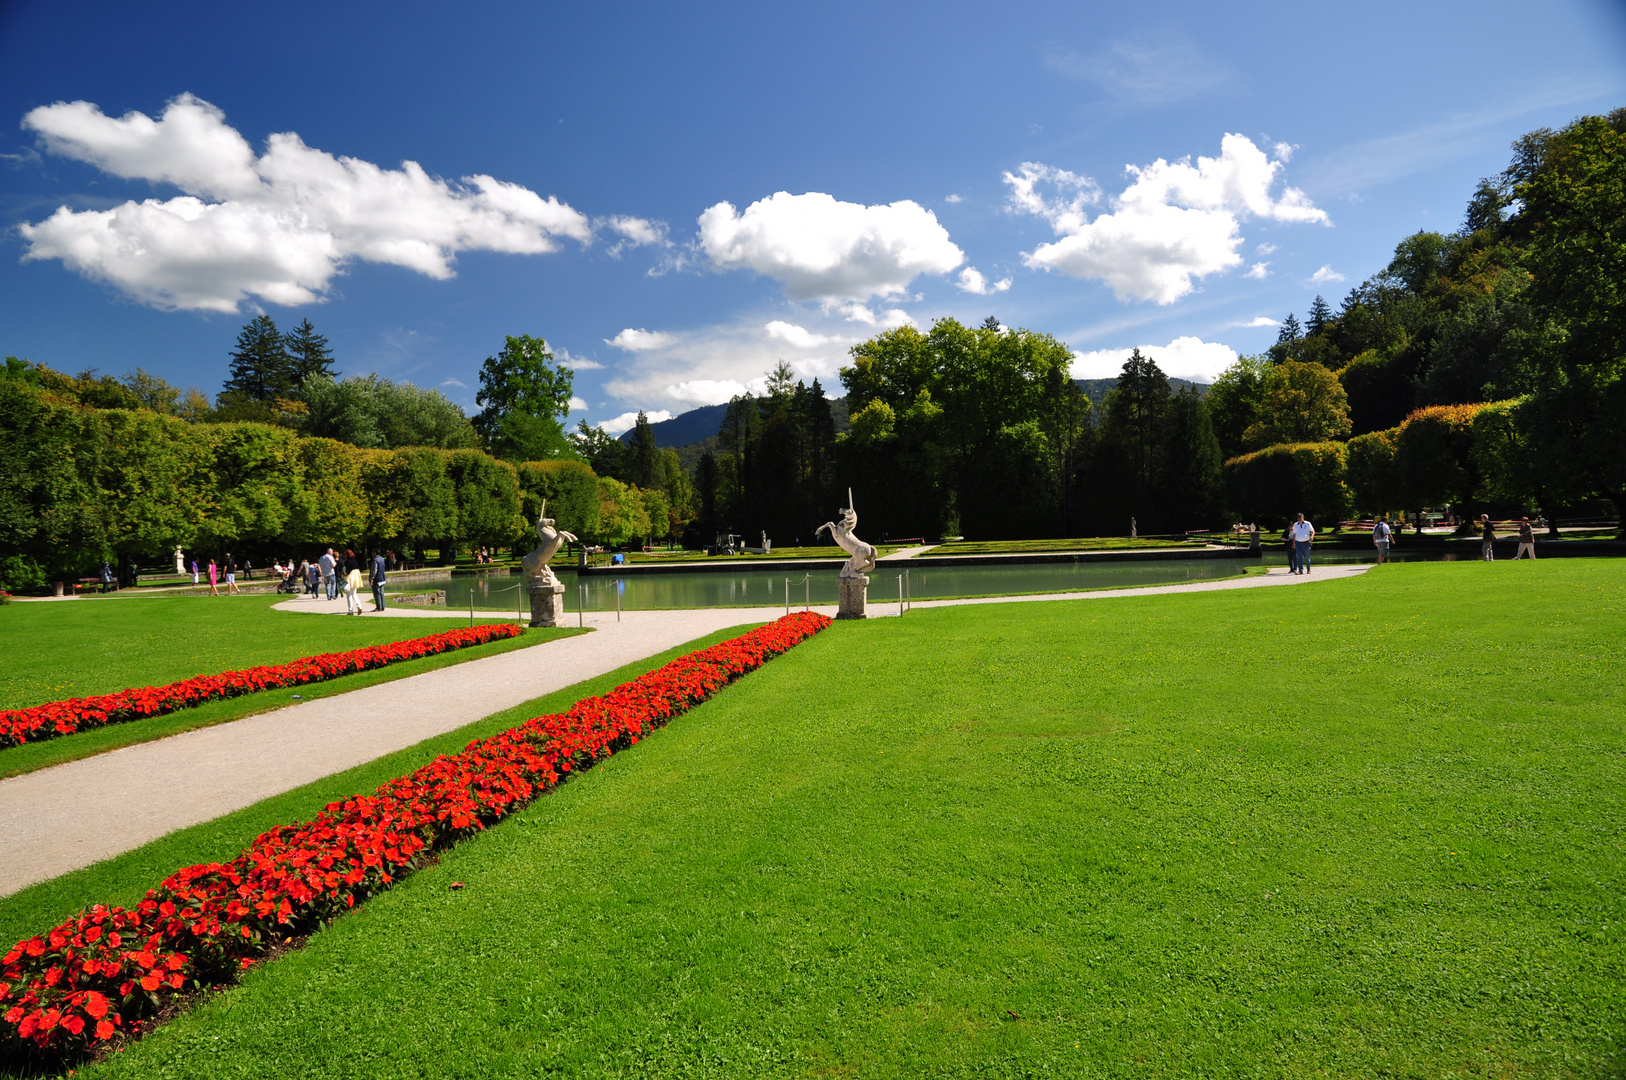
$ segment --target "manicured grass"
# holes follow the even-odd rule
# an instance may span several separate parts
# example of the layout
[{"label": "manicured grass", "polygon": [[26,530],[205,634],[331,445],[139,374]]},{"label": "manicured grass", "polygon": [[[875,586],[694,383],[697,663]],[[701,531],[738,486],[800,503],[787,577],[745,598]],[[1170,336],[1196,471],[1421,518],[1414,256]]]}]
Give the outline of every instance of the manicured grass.
[{"label": "manicured grass", "polygon": [[1626,561],[1389,565],[1352,580],[1292,588],[916,611],[909,619],[837,624],[670,726],[473,841],[110,1062],[85,1071],[96,1076],[1290,1076],[1615,1076],[1626,1066],[1626,855],[1626,664]]},{"label": "manicured grass", "polygon": [[[81,731],[72,735],[0,749],[0,779],[21,774],[188,731],[239,719],[297,703],[334,695],[517,649],[530,647],[591,631],[568,628],[526,628],[522,636],[395,664],[300,687],[275,689],[207,703],[195,708]],[[419,632],[408,636],[424,636],[465,624],[450,620],[444,625],[438,620],[388,620],[413,627]],[[272,613],[280,617],[319,620],[326,616],[294,616]]]},{"label": "manicured grass", "polygon": [[940,556],[1033,553],[1050,553],[1147,548],[1203,547],[1202,539],[1189,541],[1153,538],[1094,537],[1063,539],[983,541],[955,541],[935,547],[919,556],[925,558]]},{"label": "manicured grass", "polygon": [[607,691],[688,652],[743,633],[750,627],[743,624],[537,699],[357,767],[330,776],[207,823],[178,831],[119,856],[0,899],[0,941],[6,945],[48,928],[82,908],[97,903],[129,905],[139,901],[147,890],[181,867],[233,857],[269,827],[308,820],[327,803],[357,793],[368,793],[389,779],[411,772],[442,754],[458,753],[469,741],[503,731],[534,716],[563,711],[582,698]]},{"label": "manicured grass", "polygon": [[191,677],[424,636],[460,625],[454,620],[322,617],[270,610],[272,605],[289,597],[272,595],[221,597],[128,595],[57,602],[13,603],[0,608],[0,628],[6,648],[0,650],[0,708],[20,708],[69,698],[174,682]]}]

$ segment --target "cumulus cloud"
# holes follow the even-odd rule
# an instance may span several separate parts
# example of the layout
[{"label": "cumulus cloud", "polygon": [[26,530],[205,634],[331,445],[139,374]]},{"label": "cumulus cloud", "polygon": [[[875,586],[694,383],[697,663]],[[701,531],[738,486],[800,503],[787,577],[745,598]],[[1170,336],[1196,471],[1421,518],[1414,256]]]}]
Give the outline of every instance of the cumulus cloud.
[{"label": "cumulus cloud", "polygon": [[1279,248],[1275,243],[1263,242],[1256,246],[1256,254],[1262,257],[1267,256],[1274,253]]},{"label": "cumulus cloud", "polygon": [[1344,275],[1332,269],[1331,264],[1326,264],[1313,273],[1306,281],[1311,284],[1320,284],[1334,282],[1340,282],[1346,279]]},{"label": "cumulus cloud", "polygon": [[[610,435],[621,435],[635,426],[638,414],[636,410],[623,413],[612,419],[600,422],[595,425]],[[651,424],[671,419],[672,415],[668,410],[658,410],[645,413],[646,418]]]},{"label": "cumulus cloud", "polygon": [[1328,217],[1300,190],[1286,187],[1279,197],[1271,194],[1284,164],[1271,160],[1244,135],[1226,134],[1218,158],[1183,159],[1172,164],[1161,158],[1146,167],[1127,167],[1132,183],[1111,200],[1111,210],[1089,221],[1085,208],[1099,200],[1099,188],[1089,178],[1038,163],[1024,163],[1017,171],[1004,173],[1011,209],[1045,218],[1061,240],[1043,244],[1022,257],[1028,266],[1106,281],[1120,300],[1141,299],[1167,305],[1194,290],[1194,279],[1242,264],[1240,222],[1252,218],[1293,223],[1328,223]]},{"label": "cumulus cloud", "polygon": [[793,347],[801,349],[818,348],[838,339],[832,336],[815,333],[799,325],[780,320],[774,320],[767,323],[765,328],[770,338],[787,343]]},{"label": "cumulus cloud", "polygon": [[962,291],[977,295],[987,295],[1009,290],[1012,284],[1012,279],[1008,277],[992,283],[979,271],[972,267],[966,267],[960,271],[956,285]]},{"label": "cumulus cloud", "polygon": [[[1166,375],[1198,382],[1210,382],[1237,359],[1237,352],[1223,344],[1207,342],[1192,336],[1182,336],[1163,346],[1139,345],[1142,356],[1152,358]],[[1099,350],[1074,354],[1073,375],[1078,379],[1116,378],[1133,350],[1129,348]]]},{"label": "cumulus cloud", "polygon": [[611,257],[618,258],[625,249],[642,246],[672,247],[665,222],[627,216],[610,216],[596,220],[595,224],[618,235],[620,239],[606,250]]},{"label": "cumulus cloud", "polygon": [[1265,261],[1261,261],[1253,264],[1244,275],[1244,277],[1257,280],[1262,280],[1269,276],[1269,262]]},{"label": "cumulus cloud", "polygon": [[569,399],[568,408],[568,412],[584,412],[589,408],[588,403],[583,399],[578,396],[573,396]]},{"label": "cumulus cloud", "polygon": [[1247,328],[1276,327],[1280,325],[1279,321],[1266,316],[1258,316],[1249,321],[1235,324],[1234,325]]},{"label": "cumulus cloud", "polygon": [[612,339],[603,339],[605,343],[631,352],[641,352],[661,348],[672,343],[673,339],[672,335],[663,332],[641,329],[625,328]]},{"label": "cumulus cloud", "polygon": [[551,196],[545,199],[525,187],[476,174],[452,183],[430,175],[412,160],[393,170],[308,147],[293,133],[272,134],[259,157],[218,108],[187,93],[171,101],[157,121],[136,111],[114,119],[89,102],[57,103],[27,112],[22,126],[36,132],[48,152],[86,162],[113,176],[175,186],[185,194],[174,198],[130,201],[108,210],[71,211],[64,205],[45,221],[18,226],[28,246],[24,259],[57,259],[88,278],[109,283],[137,300],[159,308],[234,312],[251,297],[287,306],[322,300],[331,280],[354,260],[397,265],[436,279],[451,278],[457,252],[479,250],[532,254],[554,251],[561,236],[587,244],[593,235],[587,217]]},{"label": "cumulus cloud", "polygon": [[813,192],[795,196],[783,191],[749,205],[742,214],[729,202],[719,202],[700,215],[700,246],[717,271],[747,269],[779,281],[791,300],[834,303],[904,295],[911,280],[922,274],[946,274],[964,262],[964,256],[932,212],[909,200],[872,206],[838,201],[828,194]]},{"label": "cumulus cloud", "polygon": [[851,303],[837,307],[837,311],[846,321],[859,323],[865,326],[886,330],[901,326],[914,324],[914,318],[901,308],[893,308],[877,312],[863,304]]},{"label": "cumulus cloud", "polygon": [[945,197],[944,202],[948,204],[957,204],[963,202],[963,195],[957,194],[951,194]]},{"label": "cumulus cloud", "polygon": [[603,369],[605,365],[591,359],[574,356],[564,346],[550,346],[555,355],[557,362],[575,371],[598,370]]}]

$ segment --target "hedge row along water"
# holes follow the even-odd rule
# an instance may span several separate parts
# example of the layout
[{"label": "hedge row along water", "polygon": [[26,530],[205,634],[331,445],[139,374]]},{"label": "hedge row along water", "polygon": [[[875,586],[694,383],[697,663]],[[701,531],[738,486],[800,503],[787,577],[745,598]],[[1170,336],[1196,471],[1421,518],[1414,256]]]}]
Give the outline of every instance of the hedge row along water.
[{"label": "hedge row along water", "polygon": [[173,712],[212,701],[270,689],[304,685],[401,662],[518,636],[523,631],[513,624],[501,623],[475,626],[394,643],[308,657],[278,665],[268,665],[211,676],[200,676],[163,686],[124,690],[111,694],[66,700],[17,710],[0,710],[0,748],[71,734],[81,730]]},{"label": "hedge row along water", "polygon": [[95,906],[44,933],[19,942],[0,958],[0,1060],[56,1059],[140,1036],[162,1008],[187,992],[225,983],[288,937],[310,932],[422,865],[430,855],[514,811],[595,761],[633,744],[650,731],[829,625],[829,618],[806,611],[789,615],[740,637],[688,655],[599,697],[585,698],[564,714],[538,717],[382,785],[374,794],[333,802],[309,822],[269,830],[233,861],[188,867],[169,877],[134,909]]}]

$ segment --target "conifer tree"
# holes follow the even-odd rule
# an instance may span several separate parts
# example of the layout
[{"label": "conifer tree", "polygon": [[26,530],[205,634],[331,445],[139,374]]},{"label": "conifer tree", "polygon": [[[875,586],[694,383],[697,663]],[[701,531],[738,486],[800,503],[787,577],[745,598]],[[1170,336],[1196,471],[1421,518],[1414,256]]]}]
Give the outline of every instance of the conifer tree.
[{"label": "conifer tree", "polygon": [[277,398],[291,396],[296,384],[293,363],[286,349],[283,336],[270,317],[262,314],[243,327],[231,355],[230,375],[223,386],[223,397],[255,402],[270,402]]},{"label": "conifer tree", "polygon": [[334,359],[326,338],[318,333],[307,317],[293,330],[284,336],[284,345],[292,367],[295,389],[312,375],[334,379]]},{"label": "conifer tree", "polygon": [[1331,309],[1323,297],[1318,294],[1310,306],[1305,326],[1305,336],[1312,336],[1322,333],[1326,326],[1331,320]]}]

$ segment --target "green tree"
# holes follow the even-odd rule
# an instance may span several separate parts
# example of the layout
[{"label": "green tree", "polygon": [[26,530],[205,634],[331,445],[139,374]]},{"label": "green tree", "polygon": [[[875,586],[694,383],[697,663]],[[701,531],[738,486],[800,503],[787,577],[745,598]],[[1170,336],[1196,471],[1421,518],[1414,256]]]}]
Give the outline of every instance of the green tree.
[{"label": "green tree", "polygon": [[627,444],[596,426],[592,426],[585,419],[578,421],[577,429],[568,436],[574,453],[586,461],[594,473],[600,476],[610,476],[625,481],[630,475],[629,457]]},{"label": "green tree", "polygon": [[1239,356],[1237,360],[1220,374],[1210,386],[1206,399],[1212,427],[1224,458],[1234,457],[1245,450],[1244,434],[1248,428],[1260,420],[1264,402],[1266,377],[1273,364],[1267,356]]},{"label": "green tree", "polygon": [[1351,429],[1347,396],[1336,376],[1322,365],[1285,359],[1266,373],[1259,419],[1243,433],[1246,445],[1257,448],[1279,443],[1319,442],[1348,436]]},{"label": "green tree", "polygon": [[636,418],[629,462],[630,480],[634,485],[643,488],[655,488],[660,482],[659,448],[650,423],[644,411],[640,410]]},{"label": "green tree", "polygon": [[[445,451],[447,475],[455,492],[457,507],[457,539],[476,545],[509,544],[528,528],[519,515],[521,509],[517,471],[512,465],[477,450],[463,449]],[[448,553],[442,551],[442,561]]]},{"label": "green tree", "polygon": [[1322,334],[1333,317],[1330,307],[1322,296],[1318,294],[1313,300],[1308,312],[1304,327],[1305,336],[1314,336]]},{"label": "green tree", "polygon": [[292,368],[292,389],[299,389],[306,380],[313,377],[331,380],[335,378],[333,369],[334,359],[326,338],[317,332],[309,320],[305,317],[298,327],[284,335],[283,343]]},{"label": "green tree", "polygon": [[554,518],[559,528],[581,537],[593,536],[599,530],[598,478],[585,462],[568,459],[555,459],[547,461],[522,463],[518,469],[523,505],[522,515],[528,527],[534,526],[545,504],[547,515]]},{"label": "green tree", "polygon": [[445,448],[470,448],[478,445],[477,433],[461,409],[437,390],[418,387],[410,383],[399,383],[370,374],[336,381],[327,376],[313,375],[303,382],[301,395],[308,409],[299,427],[312,436],[334,439],[367,448],[394,448],[406,446],[433,446]]},{"label": "green tree", "polygon": [[228,403],[252,403],[269,404],[280,398],[292,398],[298,386],[298,376],[283,336],[269,316],[262,314],[243,327],[231,355],[230,374],[223,387],[222,397]]},{"label": "green tree", "polygon": [[[427,561],[427,548],[430,543],[450,545],[450,539],[459,535],[458,502],[453,480],[447,469],[447,455],[442,451],[424,446],[395,451],[389,486],[390,498],[399,505],[403,513],[399,535],[415,545],[420,561]],[[441,552],[443,561],[448,561],[448,553]]]},{"label": "green tree", "polygon": [[1530,435],[1546,489],[1573,498],[1598,493],[1613,501],[1626,530],[1626,112],[1624,108],[1604,117],[1587,117],[1542,140],[1529,176],[1515,187],[1523,206],[1513,225],[1530,236],[1525,262],[1533,277],[1530,297],[1545,325],[1542,347],[1537,350],[1537,384],[1530,410]]},{"label": "green tree", "polygon": [[1207,403],[1193,387],[1188,386],[1170,398],[1165,422],[1164,445],[1164,469],[1161,486],[1162,516],[1178,531],[1211,527],[1218,523],[1223,499],[1222,451],[1214,432]]},{"label": "green tree", "polygon": [[480,387],[475,400],[483,409],[474,419],[474,425],[493,454],[509,461],[538,460],[567,456],[573,453],[562,423],[568,415],[573,383],[573,370],[557,363],[543,339],[524,335],[507,337],[502,351],[485,359],[480,372]]},{"label": "green tree", "polygon": [[1171,392],[1167,378],[1152,358],[1142,356],[1137,347],[1125,362],[1114,389],[1108,392],[1104,405],[1104,421],[1099,443],[1101,451],[1097,473],[1117,499],[1109,499],[1113,516],[1126,519],[1110,527],[1112,532],[1127,532],[1131,515],[1147,529],[1155,516],[1154,501],[1161,474],[1164,427]]}]

